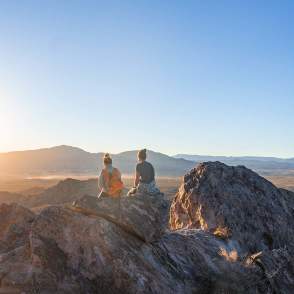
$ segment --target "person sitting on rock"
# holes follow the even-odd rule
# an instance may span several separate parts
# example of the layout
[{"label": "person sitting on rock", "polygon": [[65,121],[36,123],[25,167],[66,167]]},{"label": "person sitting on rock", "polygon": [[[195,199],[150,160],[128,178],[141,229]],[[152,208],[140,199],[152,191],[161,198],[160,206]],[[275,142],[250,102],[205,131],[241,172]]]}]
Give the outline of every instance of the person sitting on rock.
[{"label": "person sitting on rock", "polygon": [[120,171],[116,168],[112,166],[112,159],[108,153],[106,153],[103,159],[104,167],[101,172],[99,177],[98,184],[101,191],[98,197],[112,197],[116,198],[121,196],[124,187],[123,183],[121,179],[121,175]]},{"label": "person sitting on rock", "polygon": [[147,156],[146,151],[147,153],[146,149],[143,149],[138,152],[138,161],[139,161],[136,166],[136,172],[135,176],[134,187],[129,191],[128,195],[132,195],[137,193],[153,195],[160,194],[160,190],[157,188],[155,180],[155,174],[153,165],[147,161],[146,160]]}]

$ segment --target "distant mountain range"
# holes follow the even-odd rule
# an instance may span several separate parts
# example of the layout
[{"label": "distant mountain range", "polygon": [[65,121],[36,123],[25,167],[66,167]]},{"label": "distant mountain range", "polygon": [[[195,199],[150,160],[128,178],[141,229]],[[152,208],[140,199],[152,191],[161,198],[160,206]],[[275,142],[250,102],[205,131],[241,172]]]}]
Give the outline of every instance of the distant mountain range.
[{"label": "distant mountain range", "polygon": [[[60,175],[96,175],[102,169],[102,160],[104,153],[91,153],[75,147],[63,145],[49,148],[35,150],[0,153],[0,176],[10,175],[11,176],[37,176]],[[186,172],[195,166],[195,162],[183,159],[176,158],[152,151],[148,151],[148,160],[153,163],[156,170],[157,175],[162,176],[181,176]],[[114,166],[116,166],[125,174],[133,174],[137,160],[137,151],[129,151],[112,155]]]},{"label": "distant mountain range", "polygon": [[215,161],[219,161],[225,163],[225,164],[234,166],[239,165],[243,165],[249,168],[257,171],[264,174],[272,174],[279,173],[286,174],[294,172],[294,158],[284,159],[273,157],[257,157],[252,156],[232,157],[223,156],[195,155],[182,154],[178,154],[173,157],[180,159],[180,158],[195,162]]},{"label": "distant mountain range", "polygon": [[[34,150],[0,153],[0,176],[19,176],[23,177],[36,176],[65,175],[96,175],[102,167],[103,152],[91,153],[75,147],[63,145],[49,148]],[[283,159],[271,157],[236,157],[206,156],[179,154],[174,156],[170,156],[160,153],[152,151],[148,151],[148,159],[154,166],[158,176],[181,176],[194,167],[200,162],[207,161],[220,161],[230,165],[244,165],[263,174],[286,174],[294,172],[294,158],[288,159]],[[128,151],[112,155],[114,164],[125,174],[133,174],[137,160],[137,151]]]}]

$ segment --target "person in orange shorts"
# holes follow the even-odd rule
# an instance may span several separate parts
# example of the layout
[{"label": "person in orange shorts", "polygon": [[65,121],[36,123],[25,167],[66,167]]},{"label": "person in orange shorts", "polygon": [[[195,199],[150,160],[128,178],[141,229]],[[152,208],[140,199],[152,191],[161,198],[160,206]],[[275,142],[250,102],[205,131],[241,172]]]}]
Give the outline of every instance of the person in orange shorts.
[{"label": "person in orange shorts", "polygon": [[98,184],[98,185],[101,190],[100,194],[99,194],[98,198],[103,197],[110,197],[117,198],[121,196],[124,186],[124,185],[121,179],[121,175],[120,171],[116,168],[112,166],[112,159],[108,153],[107,152],[104,156],[103,161],[104,167],[101,172],[99,177]]}]

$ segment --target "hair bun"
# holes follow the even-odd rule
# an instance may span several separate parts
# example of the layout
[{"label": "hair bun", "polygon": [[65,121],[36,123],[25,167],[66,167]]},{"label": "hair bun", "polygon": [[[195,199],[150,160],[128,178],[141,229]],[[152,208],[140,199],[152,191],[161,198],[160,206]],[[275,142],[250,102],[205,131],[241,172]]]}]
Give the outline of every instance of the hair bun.
[{"label": "hair bun", "polygon": [[147,154],[146,155],[147,149],[142,149],[138,152],[138,156],[139,160],[146,160]]},{"label": "hair bun", "polygon": [[109,153],[105,153],[103,159],[104,164],[112,164],[112,160],[110,154]]}]

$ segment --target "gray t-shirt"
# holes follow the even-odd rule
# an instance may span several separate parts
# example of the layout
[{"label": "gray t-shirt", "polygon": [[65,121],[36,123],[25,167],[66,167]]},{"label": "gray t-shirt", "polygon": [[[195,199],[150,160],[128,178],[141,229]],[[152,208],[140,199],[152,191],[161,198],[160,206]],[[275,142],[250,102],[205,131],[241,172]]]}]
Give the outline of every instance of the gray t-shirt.
[{"label": "gray t-shirt", "polygon": [[154,169],[151,163],[147,162],[148,161],[144,161],[139,163],[136,165],[136,171],[140,176],[140,182],[148,184],[155,180],[155,174]]}]

